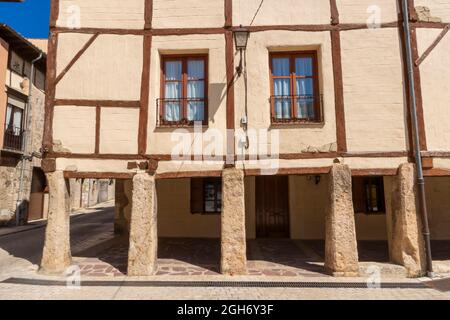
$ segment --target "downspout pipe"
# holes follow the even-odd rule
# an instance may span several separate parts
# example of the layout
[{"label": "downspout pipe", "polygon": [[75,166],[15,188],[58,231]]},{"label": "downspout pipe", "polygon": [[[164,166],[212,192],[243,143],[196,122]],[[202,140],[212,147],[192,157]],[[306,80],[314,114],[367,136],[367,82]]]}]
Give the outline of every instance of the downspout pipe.
[{"label": "downspout pipe", "polygon": [[426,257],[426,267],[428,277],[433,277],[433,269],[431,247],[430,233],[428,219],[427,207],[425,191],[425,183],[423,171],[421,149],[420,145],[419,130],[417,112],[417,103],[415,91],[415,84],[413,70],[413,64],[410,27],[409,16],[408,0],[402,0],[402,7],[404,27],[404,32],[406,52],[408,75],[409,90],[411,99],[411,116],[413,133],[414,147],[414,154],[416,166],[417,181],[419,204],[419,209],[423,228],[422,232],[425,243]]},{"label": "downspout pipe", "polygon": [[33,156],[32,149],[31,151],[31,155],[27,155],[28,131],[29,116],[31,113],[31,105],[32,91],[34,80],[35,63],[41,59],[42,59],[44,55],[43,52],[40,52],[39,56],[33,60],[32,59],[29,83],[28,101],[26,110],[25,114],[25,118],[24,125],[25,123],[23,142],[23,149],[24,155],[22,156],[19,185],[18,196],[16,203],[16,225],[19,226],[20,224],[20,207],[21,207],[24,184],[25,161],[31,161]]}]

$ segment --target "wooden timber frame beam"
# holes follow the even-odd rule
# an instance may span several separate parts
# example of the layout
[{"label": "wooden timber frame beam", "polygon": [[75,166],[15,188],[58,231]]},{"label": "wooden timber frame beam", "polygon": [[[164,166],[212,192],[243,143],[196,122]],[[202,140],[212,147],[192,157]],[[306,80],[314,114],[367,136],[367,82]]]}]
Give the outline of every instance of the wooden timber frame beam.
[{"label": "wooden timber frame beam", "polygon": [[[343,78],[342,63],[340,29],[330,31],[331,40],[332,60],[334,82],[335,102],[336,131],[337,147],[338,152],[347,152],[347,142],[346,133],[345,114],[344,97]],[[339,12],[337,6],[336,0],[330,0],[330,9],[331,7],[330,17],[331,23],[337,27],[339,24]]]},{"label": "wooden timber frame beam", "polygon": [[415,64],[418,68],[422,62],[427,58],[440,42],[443,39],[450,29],[450,24],[448,25],[447,25],[433,42],[424,52],[420,58],[415,61]]},{"label": "wooden timber frame beam", "polygon": [[[44,134],[43,142],[44,150],[44,158],[58,157],[104,159],[135,159],[164,158],[160,161],[168,161],[167,157],[147,154],[147,142],[151,49],[153,36],[189,35],[202,34],[223,34],[225,38],[225,44],[227,75],[227,95],[226,99],[227,129],[235,130],[234,85],[235,78],[234,69],[234,54],[233,31],[238,27],[233,25],[232,12],[232,0],[224,0],[224,26],[215,28],[153,28],[153,0],[145,0],[145,25],[142,29],[88,28],[72,29],[56,26],[59,12],[59,0],[51,0],[50,34],[48,48]],[[141,95],[139,101],[87,100],[79,99],[55,99],[55,89],[56,85],[79,58],[92,44],[98,36],[103,34],[124,35],[143,35],[143,67],[141,80]],[[96,145],[94,154],[64,154],[53,152],[53,113],[55,106],[63,106],[67,105],[96,107],[96,119],[100,120],[102,107],[140,108],[139,117],[138,150],[137,155],[105,154],[100,154],[100,138],[96,137]],[[308,25],[263,25],[246,27],[252,32],[261,32],[275,30],[320,32],[329,30],[331,39],[335,90],[336,133],[338,149],[334,155],[315,155],[293,154],[280,155],[280,159],[300,159],[336,156],[345,157],[369,157],[370,153],[360,155],[347,152],[344,100],[343,94],[342,65],[340,35],[343,31],[368,29],[367,24],[355,23],[340,23],[337,0],[330,0],[330,24]],[[429,22],[417,21],[414,12],[414,0],[407,0],[411,11],[410,19],[412,29],[411,33],[413,45],[413,52],[417,65],[414,71],[416,86],[415,90],[418,98],[418,116],[422,151],[427,151],[420,81],[420,64],[425,56],[418,57],[416,30],[420,28],[442,29],[442,33],[428,51],[433,50],[448,31],[449,23]],[[91,38],[63,71],[60,75],[56,75],[56,68],[58,36],[63,33],[93,34]],[[400,20],[380,24],[380,28],[396,28],[401,29],[403,24]],[[401,151],[382,153],[373,156],[398,157],[409,153]],[[230,152],[235,158],[234,142],[229,144]],[[97,123],[96,128],[97,135],[100,131]],[[410,125],[410,119],[408,119],[408,129]]]},{"label": "wooden timber frame beam", "polygon": [[[427,151],[427,143],[425,126],[423,106],[421,79],[420,69],[419,66],[413,65],[414,91],[416,98],[417,115],[420,147],[422,151]],[[411,28],[410,31],[412,53],[413,57],[413,62],[419,59],[418,49],[417,30],[417,25],[413,24],[417,22],[417,16],[416,14],[414,0],[408,0],[408,8]],[[403,61],[406,68],[407,63],[405,55]],[[413,150],[413,145],[411,144],[409,149]],[[409,100],[411,99],[410,96],[408,96]],[[411,101],[408,102],[411,104]]]}]

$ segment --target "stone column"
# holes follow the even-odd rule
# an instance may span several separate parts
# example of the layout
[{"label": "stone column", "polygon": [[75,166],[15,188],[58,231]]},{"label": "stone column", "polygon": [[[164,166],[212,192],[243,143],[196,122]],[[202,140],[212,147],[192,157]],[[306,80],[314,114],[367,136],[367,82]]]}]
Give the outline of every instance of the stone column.
[{"label": "stone column", "polygon": [[133,179],[132,212],[131,216],[130,235],[128,261],[128,276],[148,276],[153,274],[156,270],[157,256],[157,244],[158,240],[157,231],[157,210],[156,183],[154,175],[150,175],[147,173],[137,173]]},{"label": "stone column", "polygon": [[70,193],[71,209],[74,210],[80,209],[81,205],[81,184],[79,180],[77,179],[69,179],[70,189]]},{"label": "stone column", "polygon": [[410,277],[415,277],[424,275],[426,268],[426,261],[424,241],[423,237],[421,233],[422,227],[422,223],[417,211],[418,204],[415,170],[415,164],[407,163],[400,166],[396,180],[393,187],[392,210],[392,215],[391,219],[392,231],[390,249],[390,254],[392,262],[405,266]]},{"label": "stone column", "polygon": [[70,199],[68,189],[68,183],[64,178],[62,170],[50,173],[46,173],[49,187],[49,210],[45,236],[45,240],[40,270],[45,273],[63,273],[71,263],[70,236]]},{"label": "stone column", "polygon": [[329,208],[326,216],[325,267],[326,271],[335,276],[358,276],[359,271],[357,245],[353,204],[352,197],[352,180],[351,171],[347,165],[338,164],[334,164],[330,172],[329,193]]},{"label": "stone column", "polygon": [[129,203],[128,199],[125,192],[125,180],[117,179],[115,183],[115,209],[114,226],[114,230],[115,234],[126,234],[128,231],[128,223],[125,217],[125,208]]},{"label": "stone column", "polygon": [[245,198],[244,175],[244,171],[234,168],[227,168],[223,170],[222,183],[222,203],[221,226],[221,273],[228,275],[242,275],[247,273],[246,260],[246,242],[245,219]]}]

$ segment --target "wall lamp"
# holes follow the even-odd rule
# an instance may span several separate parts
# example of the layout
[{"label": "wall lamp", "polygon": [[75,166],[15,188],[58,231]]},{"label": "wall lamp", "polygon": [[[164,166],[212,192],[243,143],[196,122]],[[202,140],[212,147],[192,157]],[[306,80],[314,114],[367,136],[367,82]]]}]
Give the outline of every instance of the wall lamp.
[{"label": "wall lamp", "polygon": [[245,51],[247,47],[248,40],[250,33],[248,29],[243,27],[241,24],[240,27],[234,30],[234,35],[236,50],[240,51],[240,61],[239,65],[236,69],[237,72],[239,76],[241,76],[243,71],[243,51]]}]

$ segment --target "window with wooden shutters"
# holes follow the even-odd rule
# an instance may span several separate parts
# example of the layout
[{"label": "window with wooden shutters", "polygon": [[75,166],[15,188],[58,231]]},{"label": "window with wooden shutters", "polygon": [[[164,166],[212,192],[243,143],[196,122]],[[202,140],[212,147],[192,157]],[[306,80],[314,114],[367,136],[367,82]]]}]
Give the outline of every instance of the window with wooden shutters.
[{"label": "window with wooden shutters", "polygon": [[16,52],[12,51],[10,51],[9,60],[9,69],[13,71],[21,76],[24,76],[25,74],[25,62],[23,58],[19,56]]},{"label": "window with wooden shutters", "polygon": [[220,214],[221,212],[222,193],[221,178],[191,178],[191,214]]},{"label": "window with wooden shutters", "polygon": [[164,126],[179,125],[193,125],[197,122],[201,122],[204,126],[208,124],[208,64],[207,56],[203,55],[183,55],[179,56],[162,56],[161,93],[161,97],[158,101],[159,111],[158,124]]},{"label": "window with wooden shutters", "polygon": [[355,213],[378,214],[385,213],[385,208],[384,185],[383,177],[355,177],[352,179],[353,201],[354,209]]},{"label": "window with wooden shutters", "polygon": [[26,102],[14,96],[9,95],[7,102],[5,122],[3,148],[7,149],[16,150],[22,150],[23,144],[23,129],[24,121],[23,117],[26,104]]},{"label": "window with wooden shutters", "polygon": [[316,51],[304,51],[306,52],[282,53],[271,53],[270,58],[271,101],[271,117],[272,123],[283,123],[322,122],[321,97],[319,90],[319,75],[317,57]]}]

